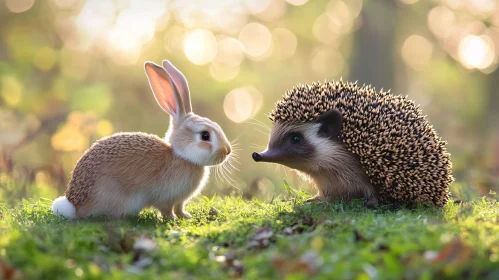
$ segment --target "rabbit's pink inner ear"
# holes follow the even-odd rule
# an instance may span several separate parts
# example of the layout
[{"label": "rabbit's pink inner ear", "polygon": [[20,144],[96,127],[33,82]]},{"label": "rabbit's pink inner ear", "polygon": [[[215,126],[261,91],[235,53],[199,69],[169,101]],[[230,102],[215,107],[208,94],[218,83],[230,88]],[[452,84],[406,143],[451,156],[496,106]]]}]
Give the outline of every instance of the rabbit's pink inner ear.
[{"label": "rabbit's pink inner ear", "polygon": [[177,112],[176,104],[174,98],[174,88],[173,82],[163,68],[151,62],[147,62],[145,65],[145,69],[149,82],[151,88],[158,103],[162,108],[164,110],[171,115],[176,114]]},{"label": "rabbit's pink inner ear", "polygon": [[190,98],[190,93],[187,80],[183,74],[174,66],[168,60],[164,60],[162,64],[164,66],[163,67],[172,78],[181,96],[182,100],[186,113],[188,113],[192,111],[191,103]]}]

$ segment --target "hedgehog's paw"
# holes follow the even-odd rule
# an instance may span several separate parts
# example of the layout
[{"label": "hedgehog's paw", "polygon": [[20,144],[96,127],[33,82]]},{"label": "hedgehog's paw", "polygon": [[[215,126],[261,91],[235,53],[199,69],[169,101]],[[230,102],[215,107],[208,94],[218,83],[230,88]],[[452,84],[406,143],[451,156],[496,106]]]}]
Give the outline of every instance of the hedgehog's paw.
[{"label": "hedgehog's paw", "polygon": [[365,207],[369,208],[373,208],[377,206],[378,206],[379,202],[377,198],[373,196],[374,197],[369,198],[365,198],[367,199],[366,205],[365,203]]},{"label": "hedgehog's paw", "polygon": [[181,213],[180,211],[179,216],[185,219],[191,219],[192,217],[193,216],[189,213],[184,211],[182,212]]},{"label": "hedgehog's paw", "polygon": [[321,201],[322,197],[321,198],[320,194],[315,195],[314,197],[310,198],[305,201],[307,203],[316,203]]}]

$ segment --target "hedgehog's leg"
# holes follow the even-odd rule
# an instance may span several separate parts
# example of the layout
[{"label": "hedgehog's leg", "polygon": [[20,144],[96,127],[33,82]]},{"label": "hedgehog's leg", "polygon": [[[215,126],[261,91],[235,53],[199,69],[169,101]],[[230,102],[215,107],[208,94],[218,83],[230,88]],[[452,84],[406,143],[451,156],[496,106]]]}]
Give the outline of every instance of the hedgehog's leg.
[{"label": "hedgehog's leg", "polygon": [[368,208],[372,208],[378,206],[379,202],[377,198],[374,196],[369,197],[371,198],[366,198],[367,200],[366,204],[364,205]]},{"label": "hedgehog's leg", "polygon": [[321,201],[322,198],[319,192],[318,194],[317,194],[313,197],[306,200],[305,202],[308,203],[317,202]]},{"label": "hedgehog's leg", "polygon": [[156,205],[156,209],[157,207],[160,211],[164,219],[170,218],[174,220],[176,219],[176,216],[173,210],[174,206],[174,205],[170,203],[166,203],[162,205]]},{"label": "hedgehog's leg", "polygon": [[190,213],[186,212],[184,208],[185,204],[185,202],[181,202],[181,203],[176,204],[174,208],[175,214],[176,214],[186,219],[188,219],[192,218],[192,215]]}]

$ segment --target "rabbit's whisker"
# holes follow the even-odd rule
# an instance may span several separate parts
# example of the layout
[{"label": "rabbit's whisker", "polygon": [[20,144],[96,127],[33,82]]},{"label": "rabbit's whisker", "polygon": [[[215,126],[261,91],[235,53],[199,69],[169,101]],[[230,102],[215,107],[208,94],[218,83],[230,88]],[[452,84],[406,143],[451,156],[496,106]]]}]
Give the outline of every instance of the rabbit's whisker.
[{"label": "rabbit's whisker", "polygon": [[232,187],[236,187],[235,186],[236,181],[232,179],[229,175],[226,174],[226,169],[228,173],[229,172],[230,172],[225,165],[226,164],[222,164],[220,169],[222,176],[228,184],[229,183]]}]

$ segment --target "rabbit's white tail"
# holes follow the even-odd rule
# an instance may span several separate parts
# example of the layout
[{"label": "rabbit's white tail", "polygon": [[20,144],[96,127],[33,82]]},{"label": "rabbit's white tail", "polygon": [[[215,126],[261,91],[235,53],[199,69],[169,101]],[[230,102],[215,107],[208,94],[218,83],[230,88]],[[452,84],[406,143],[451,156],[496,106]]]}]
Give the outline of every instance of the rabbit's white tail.
[{"label": "rabbit's white tail", "polygon": [[65,196],[61,196],[53,201],[52,207],[52,211],[57,215],[61,215],[67,218],[68,219],[76,219],[76,211],[75,207]]}]

